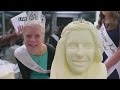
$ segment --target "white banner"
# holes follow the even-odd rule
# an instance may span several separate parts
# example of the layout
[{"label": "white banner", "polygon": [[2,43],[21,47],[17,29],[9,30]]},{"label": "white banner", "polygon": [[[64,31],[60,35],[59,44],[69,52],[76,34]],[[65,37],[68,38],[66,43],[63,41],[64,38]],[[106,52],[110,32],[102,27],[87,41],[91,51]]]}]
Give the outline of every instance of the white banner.
[{"label": "white banner", "polygon": [[26,16],[27,16],[26,12],[24,12],[12,18],[11,19],[12,24],[17,32],[18,32],[18,27],[23,25],[23,27],[26,20],[27,20]]},{"label": "white banner", "polygon": [[21,46],[20,48],[16,49],[15,53],[14,53],[16,58],[24,65],[30,69],[40,73],[48,73],[51,71],[49,70],[45,70],[42,68],[36,63],[34,61],[29,54],[26,49],[25,45]]},{"label": "white banner", "polygon": [[[99,28],[99,33],[100,37],[103,42],[104,46],[103,44],[104,48],[104,50],[106,54],[108,57],[108,59],[104,62],[107,63],[109,59],[113,54],[113,53],[117,51],[117,47],[116,46],[109,36],[106,31],[106,29],[103,23],[100,29]],[[120,64],[120,62],[119,62],[116,64],[108,70],[108,77],[116,68],[120,76],[119,70]]]}]

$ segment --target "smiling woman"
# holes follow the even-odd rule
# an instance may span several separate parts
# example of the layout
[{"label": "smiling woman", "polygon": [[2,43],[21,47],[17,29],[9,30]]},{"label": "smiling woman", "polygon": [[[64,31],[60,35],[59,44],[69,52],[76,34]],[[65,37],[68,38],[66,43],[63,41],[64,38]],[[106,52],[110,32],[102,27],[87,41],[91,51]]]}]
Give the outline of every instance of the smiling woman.
[{"label": "smiling woman", "polygon": [[56,49],[55,57],[54,58],[51,69],[51,73],[50,78],[53,79],[106,79],[107,77],[107,71],[104,63],[102,63],[102,53],[103,49],[102,44],[98,35],[97,29],[94,27],[92,23],[85,21],[81,19],[82,20],[74,21],[72,22],[67,25],[63,30],[61,36],[61,38],[58,43]]},{"label": "smiling woman", "polygon": [[[49,77],[51,65],[54,55],[54,51],[55,51],[54,47],[51,46],[51,45],[44,43],[45,31],[45,23],[40,20],[34,20],[33,18],[33,20],[26,22],[23,28],[23,32],[24,44],[26,44],[20,47],[21,48],[16,49],[15,54],[16,60],[17,58],[18,63],[23,79],[48,79]],[[36,15],[35,12],[30,12],[29,10],[29,16],[31,16],[30,14],[34,13],[34,15]]]}]

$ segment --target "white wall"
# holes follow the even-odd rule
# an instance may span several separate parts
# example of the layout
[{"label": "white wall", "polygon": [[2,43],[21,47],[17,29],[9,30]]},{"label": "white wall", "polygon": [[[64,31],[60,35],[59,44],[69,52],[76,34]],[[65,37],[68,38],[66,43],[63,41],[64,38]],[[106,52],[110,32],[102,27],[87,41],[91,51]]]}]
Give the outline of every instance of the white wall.
[{"label": "white wall", "polygon": [[98,21],[99,17],[100,11],[96,11],[96,21]]},{"label": "white wall", "polygon": [[94,24],[96,27],[98,24],[98,22],[100,11],[96,11],[96,18]]}]

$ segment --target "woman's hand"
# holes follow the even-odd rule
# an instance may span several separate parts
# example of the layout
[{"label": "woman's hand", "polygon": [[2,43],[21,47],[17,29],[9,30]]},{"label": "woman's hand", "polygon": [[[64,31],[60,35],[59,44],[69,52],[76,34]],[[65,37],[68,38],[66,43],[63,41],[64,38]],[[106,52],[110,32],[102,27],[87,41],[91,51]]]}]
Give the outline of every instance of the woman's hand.
[{"label": "woman's hand", "polygon": [[24,25],[23,27],[23,25],[19,25],[18,28],[18,32],[15,33],[19,36],[22,35]]}]

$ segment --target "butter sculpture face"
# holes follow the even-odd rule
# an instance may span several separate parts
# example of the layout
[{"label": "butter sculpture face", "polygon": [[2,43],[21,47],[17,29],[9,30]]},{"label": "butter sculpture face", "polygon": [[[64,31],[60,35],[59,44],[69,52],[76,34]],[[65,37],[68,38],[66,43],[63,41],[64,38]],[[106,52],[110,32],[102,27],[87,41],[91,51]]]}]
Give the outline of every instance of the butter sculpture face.
[{"label": "butter sculpture face", "polygon": [[[94,55],[94,44],[93,39],[91,35],[89,35],[91,33],[87,30],[82,30],[78,31],[72,31],[69,36],[68,38],[69,38],[66,43],[66,57],[67,63],[68,63],[71,70],[72,71],[75,73],[80,73],[88,69],[92,63],[94,58],[93,59]],[[87,34],[88,36],[86,37]]]},{"label": "butter sculpture face", "polygon": [[52,64],[50,76],[51,79],[106,79],[107,77],[107,71],[104,63],[102,63],[103,56],[102,58],[103,49],[102,42],[99,37],[97,29],[96,29],[92,23],[86,21],[80,20],[82,21],[74,21],[70,23],[63,29],[60,40],[59,40],[56,48],[56,52]]}]

